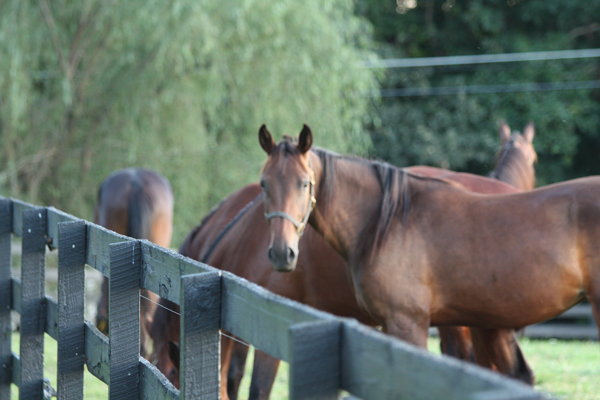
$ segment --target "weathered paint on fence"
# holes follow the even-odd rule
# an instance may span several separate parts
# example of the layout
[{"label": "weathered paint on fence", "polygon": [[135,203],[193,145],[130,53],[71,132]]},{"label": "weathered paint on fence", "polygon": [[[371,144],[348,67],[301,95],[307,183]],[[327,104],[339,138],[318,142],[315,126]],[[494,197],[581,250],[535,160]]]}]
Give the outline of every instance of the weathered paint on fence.
[{"label": "weathered paint on fence", "polygon": [[85,256],[86,230],[84,220],[58,223],[58,235],[60,239],[58,259],[59,272],[58,285],[58,334],[57,345],[58,349],[57,364],[57,391],[59,400],[78,400],[83,399],[83,383],[85,340],[84,320],[85,272]]},{"label": "weathered paint on fence", "polygon": [[43,400],[43,365],[44,337],[46,317],[45,308],[45,256],[46,238],[45,240],[47,218],[46,209],[42,208],[34,208],[23,211],[22,224],[23,235],[21,269],[22,276],[21,289],[22,298],[21,303],[21,330],[20,347],[21,377],[19,395],[20,400]]},{"label": "weathered paint on fence", "polygon": [[[36,338],[45,330],[59,342],[59,391],[62,398],[80,398],[80,374],[82,362],[78,352],[61,351],[68,332],[84,350],[86,367],[96,377],[109,385],[112,398],[176,399],[180,396],[218,398],[219,381],[218,328],[226,330],[270,354],[290,362],[290,394],[293,399],[334,399],[340,388],[363,398],[425,399],[432,398],[495,400],[537,399],[543,397],[524,385],[471,365],[447,358],[434,356],[350,320],[341,319],[278,296],[233,275],[191,260],[148,242],[130,239],[51,208],[39,209],[25,203],[0,198],[0,284],[7,289],[0,293],[0,302],[24,314],[27,309],[37,310],[35,323],[30,330]],[[182,392],[177,391],[150,363],[139,357],[139,287],[152,290],[182,306]],[[79,299],[75,295],[73,308],[62,302],[68,294],[81,291],[82,260],[111,278],[110,310],[111,314],[110,340],[81,316]],[[25,398],[24,386],[31,385],[32,398],[38,398],[41,362],[25,375],[24,364],[32,364],[32,359],[21,360],[10,352],[10,335],[0,337],[0,357],[8,362],[8,367],[0,370],[0,397],[8,379],[21,386],[21,398]],[[59,294],[59,303],[43,294],[43,251],[46,244],[59,248]],[[24,282],[10,277],[10,267],[6,268],[6,260],[10,260],[10,245],[6,246],[7,231],[20,235],[25,232],[23,243],[24,266],[38,275],[23,274]],[[74,236],[70,238],[63,230],[68,226]],[[86,248],[84,253],[74,251],[73,246]],[[29,236],[29,228],[38,233],[36,237]],[[79,222],[63,224],[66,220]]]}]

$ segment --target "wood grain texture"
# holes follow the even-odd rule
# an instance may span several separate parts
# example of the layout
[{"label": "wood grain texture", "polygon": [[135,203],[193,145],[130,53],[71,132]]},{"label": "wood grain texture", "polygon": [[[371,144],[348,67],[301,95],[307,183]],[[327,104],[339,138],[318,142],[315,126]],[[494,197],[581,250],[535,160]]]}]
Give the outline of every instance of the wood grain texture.
[{"label": "wood grain texture", "polygon": [[11,262],[11,245],[12,223],[12,202],[8,199],[0,199],[0,400],[10,400],[10,386],[12,379],[12,361],[11,342],[12,338],[11,315],[12,291]]},{"label": "wood grain texture", "polygon": [[141,280],[142,284],[142,288],[147,289],[179,305],[180,297],[180,282],[179,277],[186,275],[212,271],[213,272],[219,271],[213,268],[155,244],[146,240],[142,240],[142,275]]},{"label": "wood grain texture", "polygon": [[110,350],[108,338],[104,335],[90,322],[86,320],[85,323],[85,361],[89,372],[97,378],[108,385],[110,382]]},{"label": "wood grain texture", "polygon": [[58,350],[57,365],[58,371],[57,378],[58,382],[57,391],[59,400],[74,400],[83,399],[83,382],[85,343],[84,314],[86,241],[86,225],[84,221],[74,221],[58,223],[59,250],[58,259]]},{"label": "wood grain texture", "polygon": [[141,260],[141,248],[139,240],[110,244],[109,308],[109,318],[110,374],[110,380],[109,393],[110,399],[128,400],[139,399],[140,316],[140,299],[139,295]]},{"label": "wood grain texture", "polygon": [[335,317],[307,306],[274,294],[259,286],[251,283],[232,274],[223,272],[223,298],[221,322],[221,328],[247,342],[251,343],[258,349],[272,356],[288,362],[291,360],[289,336],[288,330],[293,324],[321,320],[335,320]]},{"label": "wood grain texture", "polygon": [[35,209],[36,207],[32,205],[22,201],[15,199],[11,199],[13,206],[13,217],[12,232],[17,236],[22,237],[23,229],[23,212],[29,210]]},{"label": "wood grain texture", "polygon": [[220,390],[220,336],[219,332],[221,316],[221,274],[215,271],[181,277],[181,340],[180,344],[181,354],[181,398],[219,400]]},{"label": "wood grain texture", "polygon": [[110,273],[110,244],[130,241],[134,240],[126,236],[121,235],[95,224],[87,224],[86,243],[86,264],[100,271],[104,276],[109,277]]},{"label": "wood grain texture", "polygon": [[19,394],[20,400],[43,400],[43,367],[44,335],[46,318],[45,301],[45,279],[46,211],[43,207],[23,211],[22,261],[21,270],[22,278],[21,282],[22,298],[20,353],[21,367],[21,383]]},{"label": "wood grain texture", "polygon": [[337,399],[340,385],[340,364],[341,344],[342,322],[338,320],[318,321],[295,324],[290,329],[291,353],[289,390],[290,394],[290,399],[295,400],[314,399],[333,400]]},{"label": "wood grain texture", "polygon": [[157,368],[148,361],[141,357],[140,360],[140,399],[147,400],[180,400],[180,393],[163,374],[159,372]]},{"label": "wood grain texture", "polygon": [[516,398],[543,398],[530,387],[518,381],[509,379],[485,369],[445,356],[439,357],[351,320],[344,322],[342,333],[342,373],[341,388],[358,397],[368,399],[429,399],[442,398],[450,400],[460,400],[474,398],[480,391],[482,395],[489,395],[494,391],[501,390]]},{"label": "wood grain texture", "polygon": [[70,222],[79,221],[85,224],[84,220],[80,219],[56,209],[53,207],[47,207],[47,228],[48,244],[49,248],[53,250],[59,248],[60,238],[59,229],[60,231],[60,223],[65,222]]},{"label": "wood grain texture", "polygon": [[45,327],[45,331],[49,336],[58,341],[59,314],[58,302],[46,294],[45,299],[46,318]]}]

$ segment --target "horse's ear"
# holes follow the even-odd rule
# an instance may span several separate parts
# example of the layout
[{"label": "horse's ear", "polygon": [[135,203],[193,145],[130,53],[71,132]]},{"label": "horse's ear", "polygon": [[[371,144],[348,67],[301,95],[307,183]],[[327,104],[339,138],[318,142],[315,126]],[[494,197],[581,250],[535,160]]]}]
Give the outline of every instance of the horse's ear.
[{"label": "horse's ear", "polygon": [[171,341],[169,341],[169,356],[171,360],[178,369],[180,365],[180,347],[178,343]]},{"label": "horse's ear", "polygon": [[510,128],[505,121],[502,121],[500,126],[499,129],[499,135],[503,144],[509,141],[511,136],[511,132]]},{"label": "horse's ear", "polygon": [[268,155],[270,155],[276,145],[272,137],[265,124],[264,124],[260,127],[259,132],[259,141],[261,145],[261,146]]},{"label": "horse's ear", "polygon": [[311,147],[313,142],[313,137],[312,132],[309,126],[305,124],[304,124],[301,132],[299,138],[297,147],[298,151],[302,154],[306,153]]},{"label": "horse's ear", "polygon": [[525,128],[524,127],[523,135],[526,140],[531,144],[535,135],[535,130],[534,125],[532,121],[531,120]]}]

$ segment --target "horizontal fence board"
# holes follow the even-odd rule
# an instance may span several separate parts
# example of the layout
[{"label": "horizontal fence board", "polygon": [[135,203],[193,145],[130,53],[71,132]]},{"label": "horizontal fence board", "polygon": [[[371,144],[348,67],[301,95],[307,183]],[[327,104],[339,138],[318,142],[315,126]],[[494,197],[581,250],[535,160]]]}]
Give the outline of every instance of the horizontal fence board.
[{"label": "horizontal fence board", "polygon": [[512,395],[504,399],[539,399],[544,398],[528,386],[479,367],[444,356],[436,356],[351,320],[344,323],[342,339],[342,373],[341,388],[356,396],[366,399],[430,399],[441,398],[451,400],[462,400],[472,398],[478,392],[506,391]]},{"label": "horizontal fence board", "polygon": [[180,277],[184,275],[196,274],[204,272],[214,271],[218,270],[179,254],[171,250],[162,247],[146,240],[142,240],[142,264],[141,287],[151,291],[177,304],[180,302]]},{"label": "horizontal fence board", "polygon": [[17,236],[22,236],[23,230],[23,217],[22,215],[23,211],[30,210],[36,208],[36,207],[32,205],[16,199],[11,199],[13,203],[13,215],[12,232]]},{"label": "horizontal fence board", "polygon": [[48,244],[51,249],[58,249],[60,240],[58,230],[58,224],[62,222],[70,222],[77,221],[86,222],[83,220],[75,217],[69,214],[63,212],[53,207],[47,207],[47,212],[48,224],[47,233],[49,238],[49,242]]},{"label": "horizontal fence board", "polygon": [[589,326],[583,325],[583,326],[564,324],[539,324],[526,327],[525,332],[525,336],[537,339],[546,339],[550,338],[563,339],[574,339],[599,340],[598,329],[596,326]]},{"label": "horizontal fence board", "polygon": [[101,381],[109,385],[110,381],[109,352],[109,345],[108,338],[104,335],[90,322],[86,320],[85,323],[85,358],[87,367],[89,372]]},{"label": "horizontal fence board", "polygon": [[58,329],[59,315],[58,304],[55,299],[52,298],[46,294],[45,298],[46,302],[46,317],[45,332],[55,340],[58,340]]},{"label": "horizontal fence board", "polygon": [[157,368],[144,358],[140,357],[140,398],[144,400],[179,400],[180,396],[179,392],[171,383]]},{"label": "horizontal fence board", "polygon": [[11,281],[12,285],[12,293],[11,308],[16,311],[20,314],[22,310],[22,295],[21,293],[22,289],[21,282],[17,277],[12,277]]},{"label": "horizontal fence board", "polygon": [[221,322],[221,328],[246,341],[253,344],[256,348],[272,356],[289,362],[291,358],[290,350],[289,329],[293,324],[321,320],[335,320],[333,316],[277,295],[232,274],[223,272],[223,286]]},{"label": "horizontal fence board", "polygon": [[134,240],[126,236],[121,235],[97,225],[88,223],[86,227],[86,264],[100,271],[104,276],[108,277],[110,273],[110,255],[109,244]]},{"label": "horizontal fence board", "polygon": [[12,383],[18,386],[19,388],[21,385],[21,363],[20,358],[17,354],[13,353],[12,354],[12,362],[11,360],[12,368]]}]

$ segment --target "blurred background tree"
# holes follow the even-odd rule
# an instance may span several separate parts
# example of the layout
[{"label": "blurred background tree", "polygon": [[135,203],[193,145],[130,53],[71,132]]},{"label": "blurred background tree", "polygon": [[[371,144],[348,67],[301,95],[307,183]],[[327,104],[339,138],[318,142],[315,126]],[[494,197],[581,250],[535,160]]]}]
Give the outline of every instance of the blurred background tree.
[{"label": "blurred background tree", "polygon": [[148,167],[160,172],[171,181],[176,197],[174,246],[223,197],[250,181],[256,181],[264,155],[256,142],[259,125],[266,122],[273,134],[296,135],[306,122],[319,134],[319,144],[341,152],[366,153],[371,140],[362,128],[370,101],[368,94],[378,87],[372,71],[355,67],[371,56],[370,25],[355,15],[352,0],[258,1],[205,0],[141,1],[30,1],[6,0],[0,6],[0,193],[36,203],[55,206],[82,218],[91,219],[99,183],[114,170],[130,166]]},{"label": "blurred background tree", "polygon": [[[539,185],[581,176],[600,173],[600,89],[590,90],[533,91],[511,93],[465,94],[407,97],[394,97],[393,91],[376,104],[373,121],[368,128],[374,144],[373,154],[397,165],[426,164],[484,174],[493,168],[494,156],[499,147],[497,128],[504,118],[513,129],[520,130],[532,119],[536,127],[535,146],[539,155],[537,171]],[[504,1],[482,0],[459,1],[453,0],[357,0],[357,13],[373,22],[378,54],[383,58],[427,57],[508,53],[596,48],[600,48],[600,3],[580,0],[510,0]],[[541,82],[597,81],[600,77],[600,62],[598,58],[436,67],[387,69],[382,83],[383,95],[390,89],[494,85]]]},{"label": "blurred background tree", "polygon": [[51,205],[90,220],[99,183],[114,170],[129,166],[149,167],[163,173],[172,183],[176,197],[174,246],[223,197],[256,178],[264,157],[256,141],[258,127],[264,122],[275,135],[297,135],[303,122],[314,128],[317,144],[340,152],[376,156],[399,166],[425,164],[484,174],[491,171],[499,144],[497,128],[502,118],[519,131],[531,120],[536,124],[535,146],[539,154],[538,176],[540,185],[600,172],[600,93],[599,89],[395,97],[393,89],[459,87],[540,82],[599,81],[599,58],[418,68],[364,69],[365,60],[600,48],[600,2],[577,0],[504,0],[382,0],[258,0],[86,1],[7,0],[0,3],[0,193],[39,204]]}]

